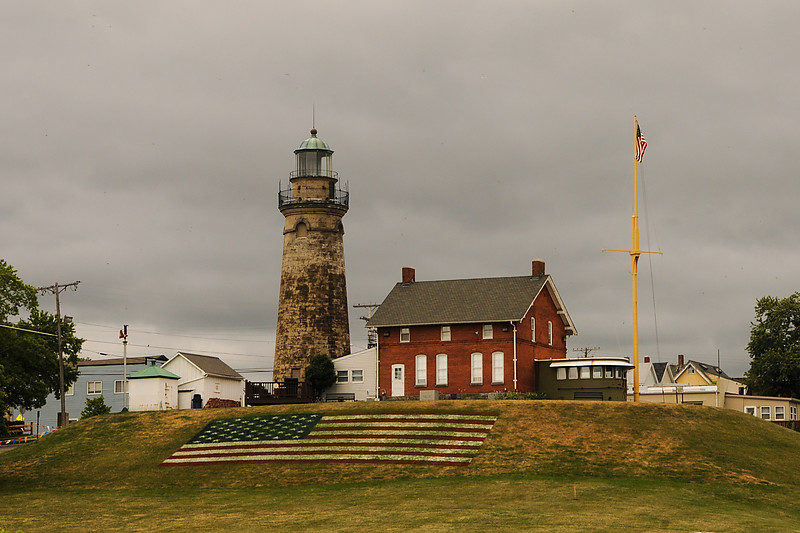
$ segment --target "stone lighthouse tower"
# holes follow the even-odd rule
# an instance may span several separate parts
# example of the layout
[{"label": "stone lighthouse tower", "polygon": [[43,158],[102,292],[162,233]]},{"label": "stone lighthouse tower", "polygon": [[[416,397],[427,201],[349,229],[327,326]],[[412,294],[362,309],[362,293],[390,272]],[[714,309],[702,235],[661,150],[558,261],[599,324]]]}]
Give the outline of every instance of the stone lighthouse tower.
[{"label": "stone lighthouse tower", "polygon": [[311,135],[294,152],[296,156],[296,169],[290,173],[289,188],[279,190],[278,207],[285,218],[283,251],[273,377],[277,381],[289,378],[304,378],[304,370],[314,355],[322,353],[334,358],[350,353],[350,343],[346,287],[342,219],[349,206],[349,193],[338,185],[338,173],[332,170],[332,151],[322,139],[318,138],[316,129],[311,129]]}]

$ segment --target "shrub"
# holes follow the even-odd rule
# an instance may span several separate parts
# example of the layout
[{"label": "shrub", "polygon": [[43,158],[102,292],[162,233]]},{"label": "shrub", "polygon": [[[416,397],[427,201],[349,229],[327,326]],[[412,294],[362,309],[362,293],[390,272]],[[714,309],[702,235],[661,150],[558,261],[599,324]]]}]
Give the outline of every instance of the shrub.
[{"label": "shrub", "polygon": [[111,407],[105,404],[103,395],[96,398],[87,398],[85,406],[81,413],[81,418],[88,418],[88,417],[110,413]]}]

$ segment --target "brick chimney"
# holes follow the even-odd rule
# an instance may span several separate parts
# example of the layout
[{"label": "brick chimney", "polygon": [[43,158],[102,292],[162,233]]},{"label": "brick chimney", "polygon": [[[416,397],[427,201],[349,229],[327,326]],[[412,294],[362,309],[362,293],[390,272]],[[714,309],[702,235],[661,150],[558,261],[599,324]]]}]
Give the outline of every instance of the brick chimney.
[{"label": "brick chimney", "polygon": [[679,367],[683,367],[685,363],[684,360],[684,356],[683,354],[679,354],[678,357],[678,363]]},{"label": "brick chimney", "polygon": [[415,269],[412,267],[402,267],[402,283],[407,284],[415,282]]},{"label": "brick chimney", "polygon": [[545,275],[545,262],[540,259],[534,259],[532,262],[532,277],[539,277]]}]

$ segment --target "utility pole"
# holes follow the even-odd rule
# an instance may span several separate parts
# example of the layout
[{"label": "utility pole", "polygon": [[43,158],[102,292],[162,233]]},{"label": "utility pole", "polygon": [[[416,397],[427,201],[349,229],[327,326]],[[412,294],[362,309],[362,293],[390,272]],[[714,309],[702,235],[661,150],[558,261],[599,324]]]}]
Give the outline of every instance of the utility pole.
[{"label": "utility pole", "polygon": [[[374,303],[367,304],[356,304],[352,306],[355,308],[368,308],[368,316],[358,317],[363,320],[368,321],[371,319],[374,312],[381,305]],[[368,328],[368,341],[367,348],[371,348],[377,346],[377,333],[375,328]]]},{"label": "utility pole", "polygon": [[55,295],[56,299],[57,335],[58,343],[59,371],[60,401],[60,405],[61,409],[59,415],[58,426],[62,427],[68,424],[68,417],[66,413],[65,404],[64,369],[62,342],[60,303],[59,295],[67,289],[72,287],[72,290],[77,291],[77,287],[80,281],[76,281],[68,284],[60,284],[56,283],[50,286],[40,287],[37,290],[43,294],[49,292]]},{"label": "utility pole", "polygon": [[573,351],[577,352],[581,352],[585,353],[583,357],[588,357],[588,356],[591,351],[598,350],[601,348],[599,347],[586,347],[582,348],[577,348],[573,349]]}]

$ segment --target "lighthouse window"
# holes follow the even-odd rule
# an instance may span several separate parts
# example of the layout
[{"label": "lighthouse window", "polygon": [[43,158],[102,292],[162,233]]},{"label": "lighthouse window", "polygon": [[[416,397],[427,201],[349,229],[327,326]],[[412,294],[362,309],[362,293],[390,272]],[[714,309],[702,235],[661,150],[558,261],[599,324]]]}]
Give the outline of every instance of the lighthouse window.
[{"label": "lighthouse window", "polygon": [[296,230],[296,234],[298,238],[305,238],[307,235],[307,226],[305,223],[301,222],[297,225]]}]

